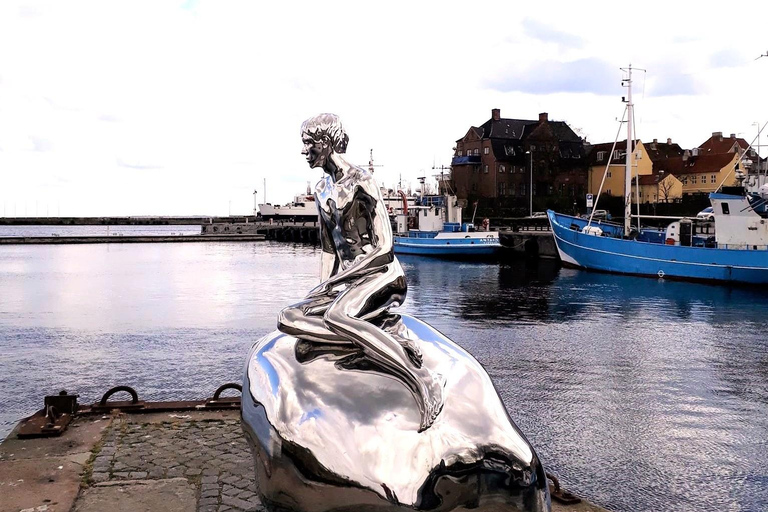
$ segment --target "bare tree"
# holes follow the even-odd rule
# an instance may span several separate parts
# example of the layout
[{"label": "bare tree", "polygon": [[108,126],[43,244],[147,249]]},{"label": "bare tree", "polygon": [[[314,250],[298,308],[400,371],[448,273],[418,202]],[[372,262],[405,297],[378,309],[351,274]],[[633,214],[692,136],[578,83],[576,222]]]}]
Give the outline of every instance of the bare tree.
[{"label": "bare tree", "polygon": [[674,180],[669,179],[669,175],[658,182],[658,199],[661,199],[663,197],[665,203],[669,202],[670,197],[674,184]]}]

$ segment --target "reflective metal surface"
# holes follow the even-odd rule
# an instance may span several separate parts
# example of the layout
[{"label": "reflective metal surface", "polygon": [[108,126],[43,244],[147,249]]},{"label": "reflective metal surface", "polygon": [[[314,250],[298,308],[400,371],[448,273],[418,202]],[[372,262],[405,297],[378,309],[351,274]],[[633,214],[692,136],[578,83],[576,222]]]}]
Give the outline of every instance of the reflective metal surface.
[{"label": "reflective metal surface", "polygon": [[306,121],[302,127],[303,153],[311,167],[321,167],[326,175],[316,186],[322,246],[321,281],[302,301],[284,309],[278,317],[278,330],[256,343],[248,357],[242,406],[243,426],[253,450],[263,503],[274,510],[321,511],[348,510],[454,510],[459,509],[540,511],[549,510],[549,496],[543,470],[532,447],[510,419],[487,373],[473,357],[427,324],[416,319],[391,313],[388,309],[402,304],[407,293],[404,273],[393,253],[391,227],[378,187],[369,172],[348,163],[343,157],[348,139],[336,115],[324,114]]}]

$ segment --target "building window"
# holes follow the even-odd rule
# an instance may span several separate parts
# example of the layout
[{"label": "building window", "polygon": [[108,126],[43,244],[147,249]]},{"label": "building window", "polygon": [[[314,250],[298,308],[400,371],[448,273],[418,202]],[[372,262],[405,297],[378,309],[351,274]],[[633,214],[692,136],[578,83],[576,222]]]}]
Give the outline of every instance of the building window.
[{"label": "building window", "polygon": [[476,148],[474,150],[474,155],[477,156],[479,155],[479,150],[480,149]]},{"label": "building window", "polygon": [[498,195],[501,196],[505,196],[506,194],[506,183],[504,182],[502,182],[498,184]]},{"label": "building window", "polygon": [[710,182],[711,184],[715,184],[717,180],[717,175],[713,174],[712,174],[710,178],[711,178]]},{"label": "building window", "polygon": [[519,186],[520,194],[518,194],[522,196],[526,195],[526,185],[523,183],[522,182]]},{"label": "building window", "polygon": [[604,160],[606,151],[598,151],[597,154],[597,160],[598,162],[602,162]]},{"label": "building window", "polygon": [[516,194],[516,188],[514,184],[510,184],[509,191],[511,196],[515,196]]},{"label": "building window", "polygon": [[484,173],[488,173],[489,171],[489,167],[486,163],[486,165],[484,165]]},{"label": "building window", "polygon": [[688,185],[688,176],[686,175],[684,176],[682,176],[682,184],[684,185]]},{"label": "building window", "polygon": [[472,187],[471,188],[473,192],[477,191],[477,183],[472,183]]},{"label": "building window", "polygon": [[484,149],[484,154],[487,155],[489,154],[489,149],[490,148],[486,147]]},{"label": "building window", "polygon": [[611,178],[612,176],[612,172],[609,170],[607,173],[607,178]]},{"label": "building window", "polygon": [[499,170],[500,173],[504,173],[505,171],[505,167],[504,165],[500,165]]},{"label": "building window", "polygon": [[606,194],[610,196],[611,195],[612,195],[611,189],[607,189],[606,192]]},{"label": "building window", "polygon": [[697,183],[697,177],[696,175],[692,175],[691,178],[691,183],[692,185],[696,185]]},{"label": "building window", "polygon": [[471,151],[472,150],[468,149],[466,151],[466,156],[471,156]]}]

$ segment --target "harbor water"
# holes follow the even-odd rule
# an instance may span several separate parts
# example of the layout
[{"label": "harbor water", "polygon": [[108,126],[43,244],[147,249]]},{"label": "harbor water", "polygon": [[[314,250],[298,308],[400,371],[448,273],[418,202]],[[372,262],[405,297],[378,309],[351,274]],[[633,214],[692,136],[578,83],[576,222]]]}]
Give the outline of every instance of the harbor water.
[{"label": "harbor water", "polygon": [[[472,353],[489,371],[513,418],[534,445],[547,470],[558,475],[565,487],[615,511],[768,510],[768,338],[768,293],[760,289],[727,287],[600,274],[559,268],[555,262],[493,264],[449,262],[406,256],[400,258],[408,280],[408,298],[401,310],[425,320]],[[247,350],[259,337],[274,329],[277,311],[300,298],[318,282],[319,252],[313,247],[272,242],[210,243],[190,244],[23,245],[0,247],[0,439],[6,435],[18,419],[42,407],[43,396],[63,389],[80,395],[81,404],[95,402],[110,386],[132,385],[145,400],[201,399],[211,395],[221,383],[240,380]]]}]

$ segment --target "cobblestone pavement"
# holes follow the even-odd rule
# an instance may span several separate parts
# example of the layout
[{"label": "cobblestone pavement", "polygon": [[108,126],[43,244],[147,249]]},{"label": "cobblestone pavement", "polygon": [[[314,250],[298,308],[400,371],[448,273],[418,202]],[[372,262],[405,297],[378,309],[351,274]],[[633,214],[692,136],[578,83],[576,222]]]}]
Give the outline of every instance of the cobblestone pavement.
[{"label": "cobblestone pavement", "polygon": [[162,423],[144,423],[132,422],[125,418],[117,417],[104,436],[101,448],[94,458],[91,483],[126,480],[150,480],[183,477],[198,487],[197,512],[249,511],[265,511],[258,498],[251,456],[240,427],[239,419],[192,421],[178,421]]}]

